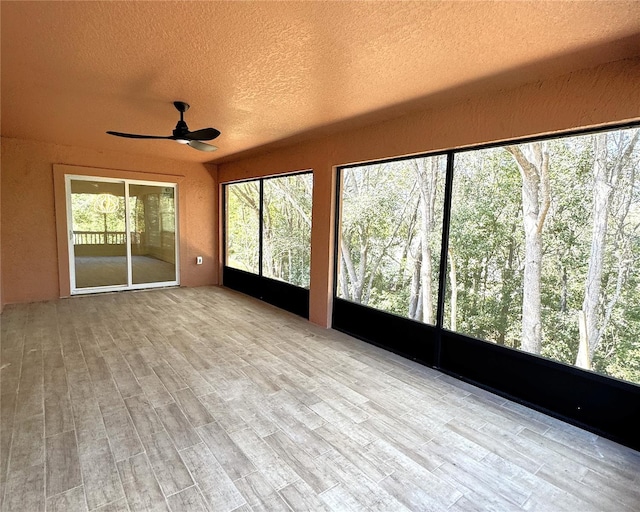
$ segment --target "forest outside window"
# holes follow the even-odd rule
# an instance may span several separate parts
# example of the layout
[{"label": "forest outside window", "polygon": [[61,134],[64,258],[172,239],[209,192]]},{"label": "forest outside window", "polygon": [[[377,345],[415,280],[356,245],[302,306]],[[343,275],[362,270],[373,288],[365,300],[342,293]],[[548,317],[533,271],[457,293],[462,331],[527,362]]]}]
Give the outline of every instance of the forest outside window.
[{"label": "forest outside window", "polygon": [[633,128],[456,153],[455,158],[448,254],[446,304],[443,327],[471,336],[635,383],[640,383],[640,130]]},{"label": "forest outside window", "polygon": [[226,238],[227,242],[226,255],[226,266],[257,274],[305,288],[309,288],[310,272],[311,208],[312,200],[313,177],[311,172],[303,173],[230,184],[226,186]]},{"label": "forest outside window", "polygon": [[446,155],[439,155],[344,168],[341,171],[341,224],[337,297],[429,324],[435,324],[441,247],[443,202],[446,171]]},{"label": "forest outside window", "polygon": [[313,178],[311,173],[265,179],[263,183],[263,221],[262,276],[280,280],[305,288],[309,288],[310,268],[311,213]]},{"label": "forest outside window", "polygon": [[226,266],[252,273],[259,274],[259,259],[260,207],[260,199],[259,180],[226,185]]}]

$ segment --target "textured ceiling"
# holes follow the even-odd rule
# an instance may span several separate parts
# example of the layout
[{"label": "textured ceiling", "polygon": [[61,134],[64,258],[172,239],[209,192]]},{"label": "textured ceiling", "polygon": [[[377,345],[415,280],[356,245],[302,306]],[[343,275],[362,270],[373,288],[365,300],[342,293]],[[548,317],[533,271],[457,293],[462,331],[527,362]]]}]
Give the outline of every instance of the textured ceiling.
[{"label": "textured ceiling", "polygon": [[[1,135],[84,147],[163,156],[183,160],[210,161],[288,138],[400,115],[407,110],[478,93],[486,89],[504,87],[640,54],[640,1],[588,1],[326,2],[1,2]],[[179,117],[170,102],[183,99],[192,105],[185,118],[192,130],[210,126],[220,129],[216,153],[203,153],[170,141],[122,140],[105,134],[106,130],[168,135]]]}]

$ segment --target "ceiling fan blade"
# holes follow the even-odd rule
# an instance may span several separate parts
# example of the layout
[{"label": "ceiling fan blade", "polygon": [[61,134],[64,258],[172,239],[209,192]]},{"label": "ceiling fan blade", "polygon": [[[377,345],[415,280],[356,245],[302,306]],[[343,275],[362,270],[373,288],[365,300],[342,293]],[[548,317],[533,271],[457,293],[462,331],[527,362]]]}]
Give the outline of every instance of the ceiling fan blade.
[{"label": "ceiling fan blade", "polygon": [[207,128],[185,133],[182,138],[186,139],[184,140],[199,141],[212,140],[216,138],[220,135],[220,131],[216,129],[212,128]]},{"label": "ceiling fan blade", "polygon": [[112,135],[120,137],[130,138],[143,139],[170,139],[173,137],[167,136],[142,135],[136,134],[132,134],[112,131],[108,131],[105,133]]},{"label": "ceiling fan blade", "polygon": [[205,151],[209,152],[214,151],[218,149],[217,147],[197,140],[192,140],[188,142],[188,145],[193,148],[201,151]]}]

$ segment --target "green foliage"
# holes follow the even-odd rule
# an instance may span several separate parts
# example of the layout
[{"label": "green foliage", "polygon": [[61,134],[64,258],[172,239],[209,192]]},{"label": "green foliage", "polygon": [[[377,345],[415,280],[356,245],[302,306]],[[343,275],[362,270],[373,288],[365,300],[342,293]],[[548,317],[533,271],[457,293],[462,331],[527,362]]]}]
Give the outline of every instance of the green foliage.
[{"label": "green foliage", "polygon": [[[309,287],[310,271],[311,212],[313,179],[311,174],[304,174],[264,179],[262,274],[267,277],[282,280],[301,287]],[[227,190],[227,266],[259,274],[260,201],[259,180],[248,182],[228,185]]]},{"label": "green foliage", "polygon": [[312,198],[312,174],[304,174],[269,179],[264,181],[263,250],[263,275],[288,282],[301,287],[309,287],[310,273],[311,208]]},{"label": "green foliage", "polygon": [[[342,256],[340,266],[338,290],[339,296],[389,312],[422,320],[421,310],[418,306],[418,294],[422,293],[425,283],[416,268],[422,266],[422,245],[424,236],[430,254],[431,276],[426,293],[431,296],[434,306],[436,302],[440,252],[445,164],[444,157],[433,157],[417,162],[409,160],[343,169],[342,194],[341,232]],[[433,218],[431,225],[425,225],[421,215],[422,199],[420,192],[421,183],[428,185],[427,209]],[[435,316],[435,305],[430,313]]]},{"label": "green foliage", "polygon": [[97,194],[73,193],[71,196],[71,201],[73,220],[73,231],[98,232],[102,232],[106,231],[115,232],[125,232],[125,220],[123,212],[125,211],[125,201],[124,197],[118,197],[118,209],[116,212],[104,214],[99,212],[94,206]]},{"label": "green foliage", "polygon": [[[455,314],[455,330],[471,336],[516,348],[520,348],[525,246],[524,237],[520,170],[512,155],[502,147],[483,150],[456,153],[455,158],[444,327],[452,328]],[[338,292],[341,297],[404,316],[409,316],[420,289],[412,278],[420,265],[419,250],[421,232],[419,179],[411,170],[411,160],[389,164],[377,164],[351,168],[344,171],[341,226],[343,256],[340,263]],[[579,344],[578,313],[583,306],[587,273],[589,267],[593,224],[594,152],[593,135],[548,141],[551,204],[544,225],[541,288],[543,343],[540,355],[569,364],[575,364]],[[637,129],[614,132],[608,136],[607,166],[621,170],[612,180],[612,196],[604,258],[598,324],[603,336],[592,361],[592,370],[640,384],[640,190],[640,147],[627,156],[622,153]],[[428,235],[432,248],[440,247],[442,196],[439,188],[434,226]],[[439,248],[431,253],[433,282],[438,283]],[[457,287],[452,289],[453,268]],[[454,297],[458,303],[452,312]],[[353,272],[348,271],[349,259]]]},{"label": "green foliage", "polygon": [[[144,185],[131,185],[129,195],[130,229],[133,233],[157,232],[175,232],[175,205],[173,188]],[[107,232],[125,232],[125,195],[117,196],[118,209],[111,213],[101,213],[96,205],[99,195],[86,193],[72,193],[71,200],[73,223],[73,230],[96,233]]]},{"label": "green foliage", "polygon": [[257,181],[227,185],[226,224],[226,239],[227,245],[226,250],[227,266],[250,272],[258,273],[259,259],[259,188]]}]

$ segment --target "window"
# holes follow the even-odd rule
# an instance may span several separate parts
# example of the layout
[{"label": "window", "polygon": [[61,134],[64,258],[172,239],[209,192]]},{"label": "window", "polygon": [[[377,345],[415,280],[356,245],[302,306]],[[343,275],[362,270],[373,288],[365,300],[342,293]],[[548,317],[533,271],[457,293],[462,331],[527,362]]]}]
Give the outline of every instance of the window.
[{"label": "window", "polygon": [[446,171],[446,155],[440,155],[345,168],[341,170],[341,188],[342,192],[339,266],[337,296],[347,300],[430,324],[435,324],[441,247],[443,202]]},{"label": "window", "polygon": [[260,219],[260,199],[259,180],[248,182],[226,185],[226,238],[227,242],[226,253],[226,266],[254,273],[259,273]]},{"label": "window", "polygon": [[262,274],[267,277],[280,280],[305,288],[309,287],[310,271],[311,210],[313,185],[311,173],[273,178],[264,180],[263,209],[263,243]]},{"label": "window", "polygon": [[313,178],[311,173],[298,174],[250,181],[226,185],[226,241],[226,266],[245,271],[305,288],[309,287],[310,265],[311,213]]},{"label": "window", "polygon": [[[337,326],[357,335],[360,328],[347,316],[362,315],[371,324],[359,335],[385,345],[390,318],[373,317],[375,309],[482,340],[634,383],[640,384],[640,128],[628,128],[436,155],[340,168],[341,197],[336,298],[368,307],[365,311],[337,301]],[[440,351],[434,331],[427,331],[401,346],[399,341],[391,341],[396,351],[416,353],[411,345],[429,337],[435,353]],[[439,276],[441,256],[447,254],[446,272]],[[449,212],[445,212],[445,188],[451,190]],[[446,183],[448,163],[451,170],[451,183]],[[394,323],[396,329],[406,329],[408,325]],[[440,251],[443,238],[448,242],[444,251]]]},{"label": "window", "polygon": [[539,141],[455,154],[445,317],[444,327],[481,339],[521,350],[632,382],[640,383],[640,131],[636,128]]}]

